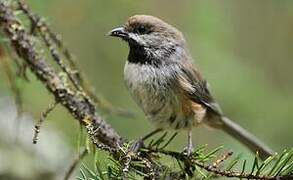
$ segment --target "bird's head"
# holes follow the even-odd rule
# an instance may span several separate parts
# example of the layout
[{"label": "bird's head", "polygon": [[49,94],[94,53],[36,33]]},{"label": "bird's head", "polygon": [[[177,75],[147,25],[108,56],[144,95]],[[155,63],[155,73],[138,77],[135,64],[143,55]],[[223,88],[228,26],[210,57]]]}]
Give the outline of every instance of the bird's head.
[{"label": "bird's head", "polygon": [[150,58],[156,59],[164,56],[165,57],[176,51],[179,46],[179,49],[184,48],[185,44],[184,38],[181,32],[174,27],[165,22],[158,18],[152,16],[146,15],[134,15],[129,18],[124,25],[116,28],[110,31],[108,35],[121,38],[126,41],[127,41],[130,47],[130,51],[139,51],[136,56],[142,54]]}]

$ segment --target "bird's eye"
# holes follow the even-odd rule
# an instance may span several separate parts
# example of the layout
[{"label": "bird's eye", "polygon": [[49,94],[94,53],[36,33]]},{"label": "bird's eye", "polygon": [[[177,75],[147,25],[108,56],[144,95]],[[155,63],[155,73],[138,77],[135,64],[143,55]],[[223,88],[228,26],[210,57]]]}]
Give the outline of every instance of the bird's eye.
[{"label": "bird's eye", "polygon": [[142,26],[138,26],[136,30],[138,32],[136,33],[142,34],[146,34],[147,32],[147,30],[145,26],[141,25]]}]

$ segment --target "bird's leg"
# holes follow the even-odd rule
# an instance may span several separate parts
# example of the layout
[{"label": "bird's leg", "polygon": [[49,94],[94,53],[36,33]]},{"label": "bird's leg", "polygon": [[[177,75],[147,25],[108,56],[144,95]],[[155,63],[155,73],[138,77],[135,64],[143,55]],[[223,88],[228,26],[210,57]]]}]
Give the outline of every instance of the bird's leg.
[{"label": "bird's leg", "polygon": [[187,156],[190,156],[193,152],[194,148],[193,150],[192,135],[192,129],[188,129],[188,142],[186,147],[185,147],[183,152],[187,154]]},{"label": "bird's leg", "polygon": [[144,141],[146,140],[152,136],[162,131],[164,129],[160,128],[157,128],[159,129],[156,129],[148,133],[134,142],[130,149],[131,151],[136,152],[142,147],[144,146]]}]

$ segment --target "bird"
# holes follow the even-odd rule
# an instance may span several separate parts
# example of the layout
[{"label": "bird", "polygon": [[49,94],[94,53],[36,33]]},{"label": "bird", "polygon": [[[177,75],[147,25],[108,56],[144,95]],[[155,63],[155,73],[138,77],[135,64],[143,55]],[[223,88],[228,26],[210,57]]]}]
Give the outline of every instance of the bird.
[{"label": "bird", "polygon": [[124,68],[124,79],[126,86],[134,100],[143,111],[147,119],[153,123],[156,129],[142,138],[145,139],[163,130],[173,129],[177,131],[182,130],[186,130],[187,134],[187,145],[184,151],[187,155],[191,155],[193,151],[192,132],[193,127],[197,127],[203,124],[213,128],[220,129],[224,131],[241,142],[254,152],[258,152],[261,158],[264,159],[272,155],[273,151],[265,144],[239,125],[225,116],[219,105],[212,95],[208,84],[200,72],[193,59],[189,51],[184,35],[177,28],[158,18],[150,15],[133,15],[121,26],[115,28],[108,32],[108,36],[117,37],[128,43],[129,49],[129,53]]}]

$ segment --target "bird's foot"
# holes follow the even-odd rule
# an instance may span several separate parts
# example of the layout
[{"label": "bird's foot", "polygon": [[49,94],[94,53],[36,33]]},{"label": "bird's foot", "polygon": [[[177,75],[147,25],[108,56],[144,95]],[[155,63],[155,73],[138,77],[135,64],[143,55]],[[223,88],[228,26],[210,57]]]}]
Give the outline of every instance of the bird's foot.
[{"label": "bird's foot", "polygon": [[191,156],[192,155],[194,151],[194,147],[191,145],[190,144],[186,145],[186,146],[183,150],[183,154],[189,156]]},{"label": "bird's foot", "polygon": [[132,152],[136,152],[134,153],[138,152],[139,149],[143,147],[144,147],[144,142],[141,138],[137,140],[131,145],[131,146],[129,150]]}]

